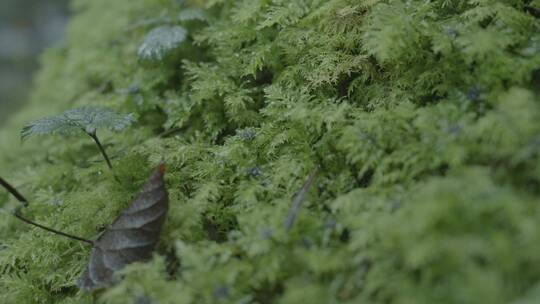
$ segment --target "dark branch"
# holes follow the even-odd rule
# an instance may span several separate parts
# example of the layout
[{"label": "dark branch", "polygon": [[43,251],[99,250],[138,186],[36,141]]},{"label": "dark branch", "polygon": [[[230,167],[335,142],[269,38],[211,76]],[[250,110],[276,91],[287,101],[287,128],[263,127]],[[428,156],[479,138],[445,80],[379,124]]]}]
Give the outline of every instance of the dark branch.
[{"label": "dark branch", "polygon": [[[88,244],[94,245],[93,241],[59,231],[42,225],[25,218],[16,211],[13,215],[18,219],[26,223],[37,227],[52,233],[83,242],[90,243]],[[0,177],[0,183],[3,187],[26,207],[28,205],[28,201],[25,197],[6,181]]]},{"label": "dark branch", "polygon": [[11,194],[20,202],[26,207],[29,205],[28,201],[25,197],[6,181],[2,178],[0,176],[0,185],[1,185]]},{"label": "dark branch", "polygon": [[15,211],[14,215],[16,218],[26,223],[42,229],[55,234],[59,235],[79,241],[87,243],[94,246],[94,242],[90,240],[80,237],[65,233],[42,225],[25,218],[16,212]]}]

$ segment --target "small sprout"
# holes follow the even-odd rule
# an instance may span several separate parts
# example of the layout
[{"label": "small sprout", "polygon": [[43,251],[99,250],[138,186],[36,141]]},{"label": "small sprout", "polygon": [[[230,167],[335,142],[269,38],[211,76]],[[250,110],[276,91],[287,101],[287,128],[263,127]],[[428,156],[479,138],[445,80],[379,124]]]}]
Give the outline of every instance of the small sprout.
[{"label": "small sprout", "polygon": [[54,116],[46,117],[29,123],[24,126],[21,132],[22,141],[36,135],[53,134],[74,135],[83,132],[90,136],[95,142],[104,158],[109,168],[112,169],[112,165],[108,156],[97,135],[97,129],[104,128],[117,132],[124,129],[134,122],[134,118],[133,114],[119,114],[109,109],[102,107],[84,107],[80,108],[68,110],[61,114]]},{"label": "small sprout", "polygon": [[138,49],[138,55],[140,59],[147,60],[161,60],[171,51],[179,47],[182,42],[187,38],[187,32],[182,26],[176,26],[164,25],[155,28],[146,35],[144,41]]}]

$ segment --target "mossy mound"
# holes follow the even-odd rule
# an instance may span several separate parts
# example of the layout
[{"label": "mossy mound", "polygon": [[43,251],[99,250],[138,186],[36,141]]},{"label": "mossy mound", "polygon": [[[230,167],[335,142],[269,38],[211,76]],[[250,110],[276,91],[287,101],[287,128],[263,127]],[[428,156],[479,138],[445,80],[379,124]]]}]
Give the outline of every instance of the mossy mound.
[{"label": "mossy mound", "polygon": [[[103,0],[74,0],[74,13],[65,43],[46,52],[31,103],[0,130],[0,172],[31,198],[31,205],[24,213],[42,223],[89,238],[97,235],[129,204],[153,166],[165,159],[171,206],[161,241],[152,262],[134,264],[123,271],[124,279],[112,288],[89,294],[74,287],[90,253],[89,247],[22,225],[7,212],[0,214],[0,303],[327,303],[536,303],[540,301],[540,0],[413,1],[397,0],[247,0],[243,1]],[[19,130],[27,121],[75,107],[88,105],[106,106],[138,117],[137,123],[123,134],[101,134],[115,166],[114,175],[109,172],[89,138],[42,137],[20,145]],[[181,26],[185,31],[185,42],[161,43],[155,52],[143,50],[148,58],[138,58],[146,34],[160,26]],[[285,231],[283,224],[293,197],[316,165],[322,169],[291,231]],[[11,210],[17,203],[2,191],[2,210]],[[181,41],[183,32],[175,27],[174,40]]]}]

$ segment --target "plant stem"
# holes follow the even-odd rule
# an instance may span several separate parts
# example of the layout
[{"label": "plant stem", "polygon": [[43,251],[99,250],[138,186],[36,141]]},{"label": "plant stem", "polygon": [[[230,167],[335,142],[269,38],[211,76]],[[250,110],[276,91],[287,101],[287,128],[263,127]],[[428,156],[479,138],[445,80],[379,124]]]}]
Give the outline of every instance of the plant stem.
[{"label": "plant stem", "polygon": [[11,185],[6,181],[2,178],[0,176],[0,184],[20,202],[26,207],[28,206],[28,200],[19,192]]},{"label": "plant stem", "polygon": [[[13,214],[18,219],[26,223],[37,227],[52,233],[59,235],[76,240],[88,243],[92,245],[95,243],[90,240],[80,237],[72,235],[50,228],[34,222],[24,217],[17,212],[16,210]],[[0,176],[0,184],[11,194],[26,207],[28,204],[28,200],[18,191],[15,188],[2,178]]]},{"label": "plant stem", "polygon": [[50,228],[37,223],[25,218],[16,212],[15,211],[14,215],[16,218],[26,223],[37,227],[52,233],[59,235],[79,241],[94,245],[94,242],[90,240],[80,237],[69,234]]},{"label": "plant stem", "polygon": [[98,147],[106,162],[109,168],[110,169],[112,170],[113,168],[109,158],[104,148],[98,138],[96,132],[92,132],[94,133],[86,133],[91,137],[92,137]]}]

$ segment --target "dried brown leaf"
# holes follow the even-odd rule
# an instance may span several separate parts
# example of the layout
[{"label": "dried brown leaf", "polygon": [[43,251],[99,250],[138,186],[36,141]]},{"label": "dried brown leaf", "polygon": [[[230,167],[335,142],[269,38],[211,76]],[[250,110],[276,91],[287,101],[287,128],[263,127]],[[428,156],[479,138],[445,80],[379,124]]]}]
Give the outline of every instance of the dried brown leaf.
[{"label": "dried brown leaf", "polygon": [[155,246],[159,239],[161,228],[165,220],[168,209],[168,196],[164,182],[164,166],[160,165],[152,174],[140,193],[132,203],[94,243],[88,266],[79,279],[78,286],[84,290],[92,290],[107,287],[113,284],[116,278],[115,273],[131,263],[150,259]]}]

